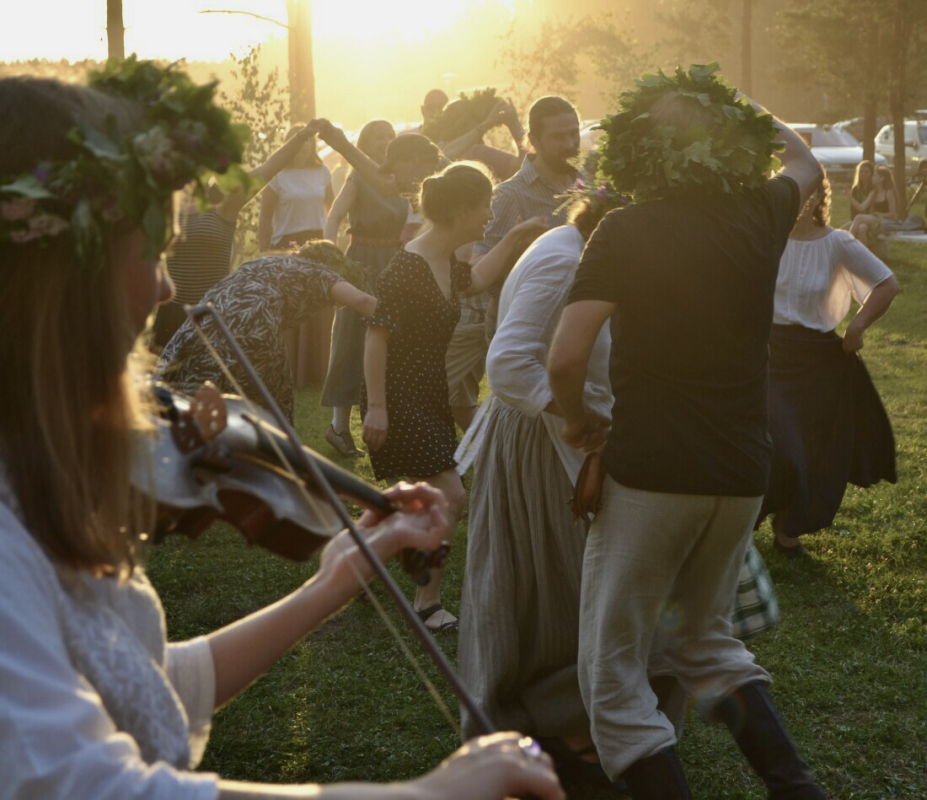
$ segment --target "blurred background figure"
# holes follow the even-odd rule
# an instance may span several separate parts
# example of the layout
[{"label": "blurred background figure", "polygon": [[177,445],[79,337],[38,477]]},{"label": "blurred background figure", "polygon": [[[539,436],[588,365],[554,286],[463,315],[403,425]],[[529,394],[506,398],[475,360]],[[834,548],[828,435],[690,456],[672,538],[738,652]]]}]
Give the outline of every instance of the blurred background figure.
[{"label": "blurred background figure", "polygon": [[882,220],[898,220],[897,198],[892,170],[885,166],[877,166],[872,177],[872,189],[864,201],[859,204],[858,213],[854,217],[850,225],[850,233],[871,250],[879,249],[879,238]]},{"label": "blurred background figure", "polygon": [[[830,187],[826,182],[813,194],[797,220],[781,260],[776,286],[769,366],[769,427],[774,446],[770,484],[763,500],[759,520],[772,513],[776,549],[790,558],[808,555],[798,537],[831,526],[849,483],[867,488],[881,480],[896,482],[894,437],[887,415],[858,352],[864,347],[864,332],[887,311],[900,288],[889,268],[849,233],[830,227]],[[851,297],[861,305],[841,340],[834,330],[849,312]]]},{"label": "blurred background figure", "polygon": [[[294,253],[265,255],[242,265],[205,294],[202,302],[212,304],[225,322],[288,419],[292,422],[294,409],[294,382],[284,341],[286,332],[298,326],[309,316],[322,308],[343,305],[364,316],[371,316],[376,306],[376,299],[357,288],[330,268],[343,258],[333,244],[320,242],[308,244]],[[159,366],[159,377],[178,389],[192,395],[205,381],[212,381],[222,392],[237,394],[238,390],[225,373],[189,318],[163,349]],[[247,375],[224,340],[210,333],[216,329],[210,317],[201,323],[210,343],[230,370],[246,396],[260,404],[264,404]]]},{"label": "blurred background figure", "polygon": [[[325,217],[333,202],[331,172],[319,157],[314,134],[305,137],[303,145],[285,168],[272,179],[262,194],[258,230],[258,244],[262,252],[277,248],[285,248],[324,238]],[[311,325],[304,321],[300,326],[288,332],[286,338],[292,373],[297,386],[305,385],[310,378],[318,344]],[[286,134],[287,142],[305,128],[293,127]],[[330,318],[324,322],[330,325]]]},{"label": "blurred background figure", "polygon": [[241,185],[226,195],[219,188],[213,180],[209,187],[210,208],[200,211],[189,192],[184,192],[178,212],[179,232],[166,257],[167,268],[175,287],[175,294],[172,300],[158,308],[152,339],[152,350],[159,352],[186,319],[183,305],[198,303],[207,290],[229,273],[237,220],[242,209],[274,177],[300,155],[303,146],[313,135],[306,127],[294,129],[294,134],[266,161],[250,171],[251,185],[247,191]]},{"label": "blurred background figure", "polygon": [[[401,245],[400,237],[410,211],[409,201],[402,195],[385,195],[375,189],[353,169],[334,203],[325,226],[325,238],[336,242],[342,221],[348,218],[350,242],[345,254],[363,267],[367,291],[375,296],[377,279]],[[330,358],[321,400],[322,405],[333,409],[332,421],[325,438],[340,455],[350,457],[361,455],[350,432],[351,408],[360,403],[366,324],[353,308],[346,306],[337,310],[333,327]],[[388,145],[396,136],[393,126],[385,120],[372,120],[362,128],[357,141],[357,148],[378,166],[384,162]]]}]

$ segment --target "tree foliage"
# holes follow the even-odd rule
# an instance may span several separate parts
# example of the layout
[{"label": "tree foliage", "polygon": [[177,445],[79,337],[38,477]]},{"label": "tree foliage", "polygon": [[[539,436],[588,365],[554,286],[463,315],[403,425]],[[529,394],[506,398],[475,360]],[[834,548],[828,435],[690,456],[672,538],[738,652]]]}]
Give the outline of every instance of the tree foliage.
[{"label": "tree foliage", "polygon": [[[280,82],[278,70],[261,71],[260,47],[256,47],[240,58],[231,57],[236,62],[231,74],[235,82],[232,93],[220,92],[220,101],[231,113],[235,121],[247,124],[251,131],[251,139],[244,153],[243,165],[252,168],[264,162],[282,145],[288,124],[289,97],[286,89]],[[240,212],[235,238],[235,253],[238,260],[257,253],[257,234],[259,210],[259,201],[253,200]]]},{"label": "tree foliage", "polygon": [[510,90],[517,108],[522,112],[538,97],[548,94],[574,96],[580,82],[588,82],[590,73],[598,79],[603,98],[614,103],[621,92],[631,87],[635,79],[653,63],[654,49],[637,41],[632,28],[621,25],[615,15],[607,13],[595,16],[589,15],[577,20],[549,17],[544,18],[534,33],[527,29],[520,18],[515,19],[508,30],[500,38],[503,43],[498,61],[509,72],[512,82]]}]

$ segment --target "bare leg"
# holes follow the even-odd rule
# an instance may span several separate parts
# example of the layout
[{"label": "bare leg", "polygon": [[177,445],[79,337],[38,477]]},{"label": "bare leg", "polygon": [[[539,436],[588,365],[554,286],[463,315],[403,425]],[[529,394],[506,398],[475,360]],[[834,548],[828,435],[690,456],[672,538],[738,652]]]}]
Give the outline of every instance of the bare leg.
[{"label": "bare leg", "polygon": [[783,511],[775,514],[772,520],[772,526],[775,536],[777,546],[780,551],[790,556],[795,557],[805,555],[807,552],[801,543],[799,537],[788,536],[784,532],[785,523],[787,518],[787,511]]},{"label": "bare leg", "polygon": [[862,243],[868,248],[870,247],[869,236],[869,225],[864,223],[858,226],[857,236],[858,240]]},{"label": "bare leg", "polygon": [[[443,492],[447,501],[446,513],[448,520],[449,540],[452,540],[457,523],[461,516],[466,502],[466,496],[461,477],[453,470],[446,470],[425,480],[430,484]],[[428,584],[417,587],[413,606],[418,612],[440,604],[440,591],[443,574],[443,569],[433,569]],[[425,622],[427,627],[434,630],[456,623],[456,618],[445,610],[440,610],[429,616]]]}]

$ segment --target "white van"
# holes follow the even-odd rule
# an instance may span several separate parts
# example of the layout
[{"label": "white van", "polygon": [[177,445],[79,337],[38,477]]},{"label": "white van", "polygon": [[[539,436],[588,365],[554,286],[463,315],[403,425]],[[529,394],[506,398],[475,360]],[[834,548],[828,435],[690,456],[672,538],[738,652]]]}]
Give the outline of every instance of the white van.
[{"label": "white van", "polygon": [[[927,159],[927,120],[906,120],[904,124],[906,173],[910,175],[916,172],[921,161]],[[875,139],[875,145],[876,153],[883,155],[890,166],[894,164],[894,129],[892,125],[886,125],[880,130]]]}]

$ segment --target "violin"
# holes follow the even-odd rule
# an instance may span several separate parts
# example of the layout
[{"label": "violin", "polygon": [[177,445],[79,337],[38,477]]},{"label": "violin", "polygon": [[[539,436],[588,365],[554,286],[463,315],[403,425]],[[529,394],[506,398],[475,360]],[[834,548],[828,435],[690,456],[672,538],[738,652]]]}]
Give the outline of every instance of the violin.
[{"label": "violin", "polygon": [[[210,317],[260,396],[266,412],[239,398],[222,395],[213,387],[205,387],[191,399],[161,386],[156,388],[162,420],[134,469],[133,483],[142,493],[154,494],[158,505],[155,542],[174,531],[195,538],[215,519],[225,520],[242,532],[248,541],[293,559],[307,560],[329,539],[346,529],[409,625],[482,734],[496,731],[483,709],[478,706],[388,570],[369,546],[339,498],[344,498],[385,515],[397,510],[393,503],[378,490],[304,446],[224,321],[211,305],[186,307],[187,314],[202,336],[201,319]],[[399,560],[418,584],[428,584],[430,568],[441,568],[450,551],[447,542],[434,552],[404,550]]]},{"label": "violin", "polygon": [[[168,534],[182,534],[194,540],[215,520],[226,521],[242,533],[249,544],[260,546],[291,560],[307,561],[345,527],[340,516],[300,466],[300,456],[269,414],[238,397],[220,394],[215,387],[207,383],[191,398],[158,383],[154,388],[159,414],[154,437],[145,437],[144,457],[137,462],[133,481],[137,489],[153,494],[158,504],[153,541],[159,544]],[[302,456],[312,460],[339,497],[386,516],[397,510],[393,502],[376,489],[304,445]],[[430,569],[442,567],[449,553],[448,544],[435,551],[404,550],[399,561],[417,585],[426,585]]]}]

